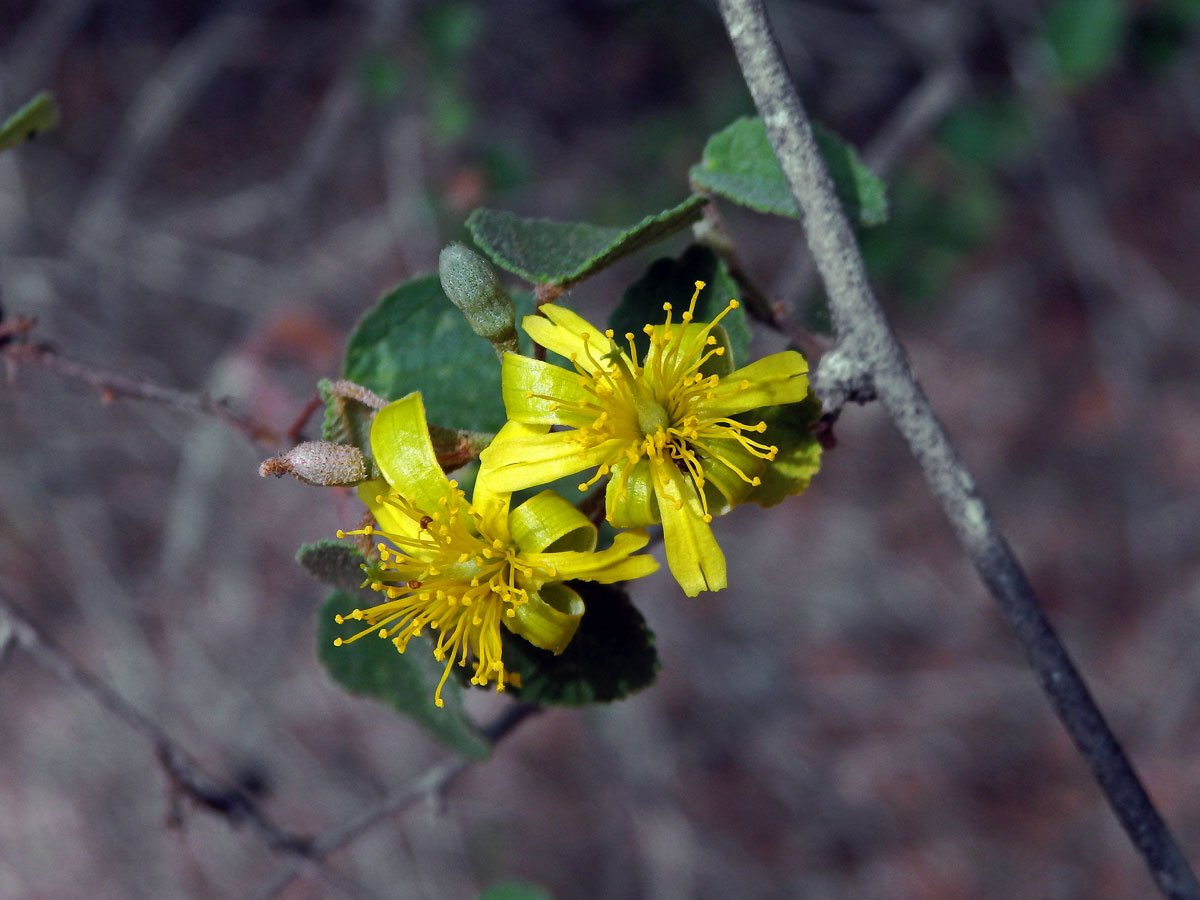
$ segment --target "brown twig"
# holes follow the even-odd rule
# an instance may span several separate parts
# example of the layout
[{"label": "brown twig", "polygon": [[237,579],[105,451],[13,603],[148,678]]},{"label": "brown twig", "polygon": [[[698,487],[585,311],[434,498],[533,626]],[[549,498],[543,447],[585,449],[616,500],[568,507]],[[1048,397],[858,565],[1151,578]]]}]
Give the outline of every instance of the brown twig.
[{"label": "brown twig", "polygon": [[6,361],[10,383],[21,365],[36,366],[88,385],[97,391],[102,402],[107,403],[121,397],[144,400],[215,417],[257,444],[273,449],[290,445],[290,434],[281,432],[233,409],[227,399],[214,397],[202,392],[189,392],[156,384],[147,380],[111,371],[65,356],[43,343],[15,339],[0,343],[0,356]]},{"label": "brown twig", "polygon": [[5,600],[0,598],[0,620],[6,621],[16,645],[36,663],[62,681],[86,694],[152,744],[172,785],[200,806],[222,816],[236,826],[245,823],[273,850],[305,855],[310,852],[311,843],[308,838],[291,832],[275,824],[260,810],[254,797],[238,786],[221,782],[206,773],[200,763],[161,728],[96,676],[81,667]]},{"label": "brown twig", "polygon": [[[274,876],[251,895],[254,900],[274,900],[298,877],[332,853],[345,847],[377,824],[427,798],[443,794],[461,774],[474,764],[461,756],[437,764],[404,786],[391,792],[380,800],[312,841],[309,853],[284,865]],[[535,704],[521,703],[509,708],[481,731],[494,746],[528,718],[542,709]]]}]

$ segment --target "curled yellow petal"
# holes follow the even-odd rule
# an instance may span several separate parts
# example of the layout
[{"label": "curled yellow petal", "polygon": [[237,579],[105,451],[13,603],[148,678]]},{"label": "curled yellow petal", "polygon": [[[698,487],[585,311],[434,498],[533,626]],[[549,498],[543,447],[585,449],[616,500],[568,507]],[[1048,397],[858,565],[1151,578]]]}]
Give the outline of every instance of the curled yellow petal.
[{"label": "curled yellow petal", "polygon": [[574,636],[584,613],[584,601],[575,591],[559,583],[552,583],[546,585],[515,610],[515,616],[505,620],[505,624],[511,631],[538,647],[559,654],[564,650]]}]

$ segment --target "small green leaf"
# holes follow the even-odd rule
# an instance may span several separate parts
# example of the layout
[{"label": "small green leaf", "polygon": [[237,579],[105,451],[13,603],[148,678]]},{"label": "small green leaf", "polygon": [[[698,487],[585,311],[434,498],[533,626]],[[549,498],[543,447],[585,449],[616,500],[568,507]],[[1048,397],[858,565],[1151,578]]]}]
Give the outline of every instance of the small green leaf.
[{"label": "small green leaf", "polygon": [[[741,118],[709,138],[703,152],[701,162],[690,169],[690,179],[695,188],[713,193],[760,212],[798,218],[799,213],[786,178],[769,142],[761,118]],[[852,146],[824,127],[815,125],[814,136],[819,150],[828,168],[839,198],[852,222],[865,226],[877,225],[887,220],[888,212],[886,185],[863,164]]]},{"label": "small green leaf", "polygon": [[367,562],[364,557],[348,543],[334,540],[325,540],[310,544],[303,545],[297,553],[297,561],[314,576],[327,585],[348,592],[357,592],[365,578],[362,566]]},{"label": "small green leaf", "polygon": [[625,228],[600,226],[588,223],[521,218],[511,213],[488,209],[476,209],[469,217],[466,224],[476,244],[499,266],[533,283],[563,285],[576,283],[619,259],[682,229],[699,219],[706,198],[694,195],[677,206]]},{"label": "small green leaf", "polygon": [[765,507],[770,507],[793,495],[803,492],[819,469],[821,460],[821,447],[810,427],[820,418],[822,411],[820,402],[812,392],[801,402],[756,410],[739,417],[748,422],[761,421],[767,422],[767,430],[761,439],[779,448],[776,458],[760,473],[761,483],[750,491],[745,500]]},{"label": "small green leaf", "polygon": [[[396,287],[364,315],[348,339],[344,369],[345,377],[390,400],[420,390],[430,423],[446,428],[496,433],[506,420],[500,389],[500,364],[490,343],[477,336],[443,292],[436,273],[415,278]],[[532,313],[533,301],[527,294],[513,296],[519,313]],[[366,438],[350,406],[350,424],[354,442]]]},{"label": "small green leaf", "polygon": [[322,425],[322,439],[334,443],[357,446],[363,454],[369,478],[379,477],[379,472],[372,455],[369,438],[371,422],[374,410],[354,400],[335,395],[332,390],[332,383],[327,379],[321,379],[318,383],[318,392],[325,405],[325,415]]},{"label": "small green leaf", "polygon": [[478,900],[552,900],[552,896],[545,888],[531,883],[510,881],[496,883],[490,886],[479,895]]},{"label": "small green leaf", "polygon": [[400,654],[390,642],[369,634],[350,644],[334,646],[335,637],[348,638],[362,629],[362,623],[351,620],[342,625],[336,624],[335,615],[348,615],[360,602],[355,594],[335,590],[322,606],[318,621],[318,656],[332,679],[352,693],[373,698],[392,707],[411,718],[444,744],[469,759],[482,760],[490,754],[490,744],[469,719],[462,706],[462,689],[455,679],[448,679],[441,692],[445,705],[439,709],[434,702],[435,691],[445,665],[434,660],[431,647],[425,638],[412,638],[405,653]]},{"label": "small green leaf", "polygon": [[1059,73],[1066,81],[1077,84],[1094,79],[1113,65],[1121,52],[1129,11],[1125,0],[1058,0],[1046,13],[1046,36],[1052,49]]},{"label": "small green leaf", "polygon": [[571,586],[584,598],[586,609],[575,637],[559,656],[539,649],[504,629],[502,633],[504,663],[509,670],[520,674],[522,685],[517,692],[522,699],[548,705],[579,706],[621,699],[651,684],[655,679],[659,666],[653,634],[622,588],[572,581]]},{"label": "small green leaf", "polygon": [[[642,329],[645,324],[659,324],[665,321],[664,303],[669,302],[673,305],[673,319],[678,322],[680,312],[686,309],[694,290],[694,281],[703,281],[707,284],[697,301],[695,322],[709,322],[722,311],[730,299],[738,299],[740,294],[724,263],[709,249],[701,245],[690,245],[678,259],[662,258],[653,262],[639,280],[626,289],[620,302],[610,315],[608,323],[618,338],[629,332],[633,332],[640,359],[644,357],[649,340]],[[721,322],[729,342],[733,368],[743,365],[748,361],[750,335],[744,305],[727,313]]]},{"label": "small green leaf", "polygon": [[8,149],[56,126],[59,119],[59,109],[51,93],[43,92],[37,95],[6,120],[0,127],[0,151]]}]

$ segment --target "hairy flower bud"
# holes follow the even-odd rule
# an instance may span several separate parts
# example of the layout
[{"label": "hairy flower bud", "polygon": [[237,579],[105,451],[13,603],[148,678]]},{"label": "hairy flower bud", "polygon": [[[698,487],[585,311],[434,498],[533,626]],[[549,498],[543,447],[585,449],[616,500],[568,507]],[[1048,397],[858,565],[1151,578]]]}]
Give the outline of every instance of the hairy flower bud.
[{"label": "hairy flower bud", "polygon": [[494,270],[484,258],[463,244],[455,242],[445,246],[439,257],[439,273],[441,285],[448,298],[460,310],[475,333],[488,340],[502,358],[505,351],[518,352],[518,340],[515,328],[515,310],[510,297],[499,281]]},{"label": "hairy flower bud", "polygon": [[319,441],[301,442],[282,456],[265,460],[260,466],[260,475],[264,477],[272,474],[279,478],[288,473],[307,484],[318,486],[353,485],[366,479],[367,475],[364,455],[356,446]]}]

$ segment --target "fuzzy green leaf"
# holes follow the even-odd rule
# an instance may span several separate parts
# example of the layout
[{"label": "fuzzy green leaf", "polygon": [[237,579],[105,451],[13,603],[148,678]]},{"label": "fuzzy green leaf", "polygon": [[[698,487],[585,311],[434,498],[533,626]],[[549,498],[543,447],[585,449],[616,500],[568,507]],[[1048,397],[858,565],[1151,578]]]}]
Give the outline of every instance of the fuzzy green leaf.
[{"label": "fuzzy green leaf", "polygon": [[[782,169],[774,153],[761,118],[741,118],[709,138],[703,152],[701,162],[690,169],[690,177],[694,188],[716,194],[760,212],[797,218],[799,213]],[[888,212],[886,185],[861,162],[854,148],[832,132],[818,124],[814,128],[816,143],[829,171],[839,198],[851,222],[864,226],[878,225],[887,220]]]},{"label": "fuzzy green leaf", "polygon": [[[421,391],[429,421],[438,426],[466,431],[497,432],[506,420],[500,389],[500,363],[490,343],[476,335],[444,294],[436,273],[415,278],[396,287],[366,313],[348,338],[343,376],[391,401],[414,391]],[[519,313],[532,312],[532,298],[519,294],[513,297]],[[360,426],[351,415],[350,430],[355,443],[365,437]]]},{"label": "fuzzy green leaf", "polygon": [[[634,334],[639,357],[644,358],[649,340],[642,329],[645,324],[659,324],[665,321],[664,302],[672,303],[674,320],[679,321],[680,312],[686,309],[694,290],[694,281],[704,281],[707,285],[698,298],[694,319],[698,322],[709,322],[724,309],[730,299],[738,299],[740,294],[724,263],[709,248],[699,245],[690,245],[678,259],[660,258],[652,263],[641,278],[625,290],[620,301],[609,317],[608,325],[619,338],[629,332]],[[721,322],[729,342],[730,370],[745,364],[748,360],[750,334],[744,305],[727,313]]]},{"label": "fuzzy green leaf", "polygon": [[8,149],[53,128],[58,124],[59,116],[58,107],[51,93],[43,92],[37,95],[6,120],[0,127],[0,151]]},{"label": "fuzzy green leaf", "polygon": [[371,451],[369,439],[371,422],[374,410],[354,400],[335,395],[332,390],[332,383],[327,379],[321,379],[318,383],[318,392],[325,405],[325,415],[322,425],[322,439],[331,443],[348,444],[358,447],[363,454],[369,478],[380,476]]},{"label": "fuzzy green leaf", "polygon": [[810,427],[821,417],[821,403],[811,392],[802,402],[755,410],[739,417],[747,422],[766,421],[767,428],[762,440],[778,447],[779,451],[775,459],[760,473],[761,483],[752,489],[746,498],[746,502],[753,502],[763,507],[770,507],[793,495],[803,492],[820,467],[821,447]]},{"label": "fuzzy green leaf", "polygon": [[522,699],[548,705],[579,706],[621,699],[653,683],[659,668],[653,634],[622,588],[572,581],[571,586],[584,598],[586,609],[575,637],[560,655],[539,649],[504,629],[502,633],[505,668],[520,675],[522,686],[516,691]]},{"label": "fuzzy green leaf", "polygon": [[576,283],[623,257],[679,231],[699,219],[706,198],[695,194],[676,207],[646,218],[629,227],[607,227],[581,222],[566,222],[523,218],[507,212],[488,209],[475,209],[466,223],[475,242],[497,265],[533,283],[563,285]]},{"label": "fuzzy green leaf", "polygon": [[322,606],[318,621],[318,656],[332,679],[352,693],[373,698],[394,708],[414,720],[439,741],[469,759],[482,760],[490,754],[490,744],[466,715],[462,702],[462,689],[456,679],[448,679],[442,690],[443,708],[436,707],[433,697],[445,665],[434,660],[431,647],[424,638],[412,638],[405,653],[400,654],[390,642],[370,634],[350,644],[334,646],[335,637],[347,638],[361,630],[362,623],[350,620],[339,626],[334,619],[337,614],[345,615],[361,604],[358,595],[335,590]]},{"label": "fuzzy green leaf", "polygon": [[[363,556],[349,544],[343,541],[324,540],[311,544],[303,545],[297,553],[297,561],[315,577],[327,585],[348,592],[357,592],[364,579],[364,572],[362,567],[366,562]],[[370,600],[369,594],[362,599]]]}]

